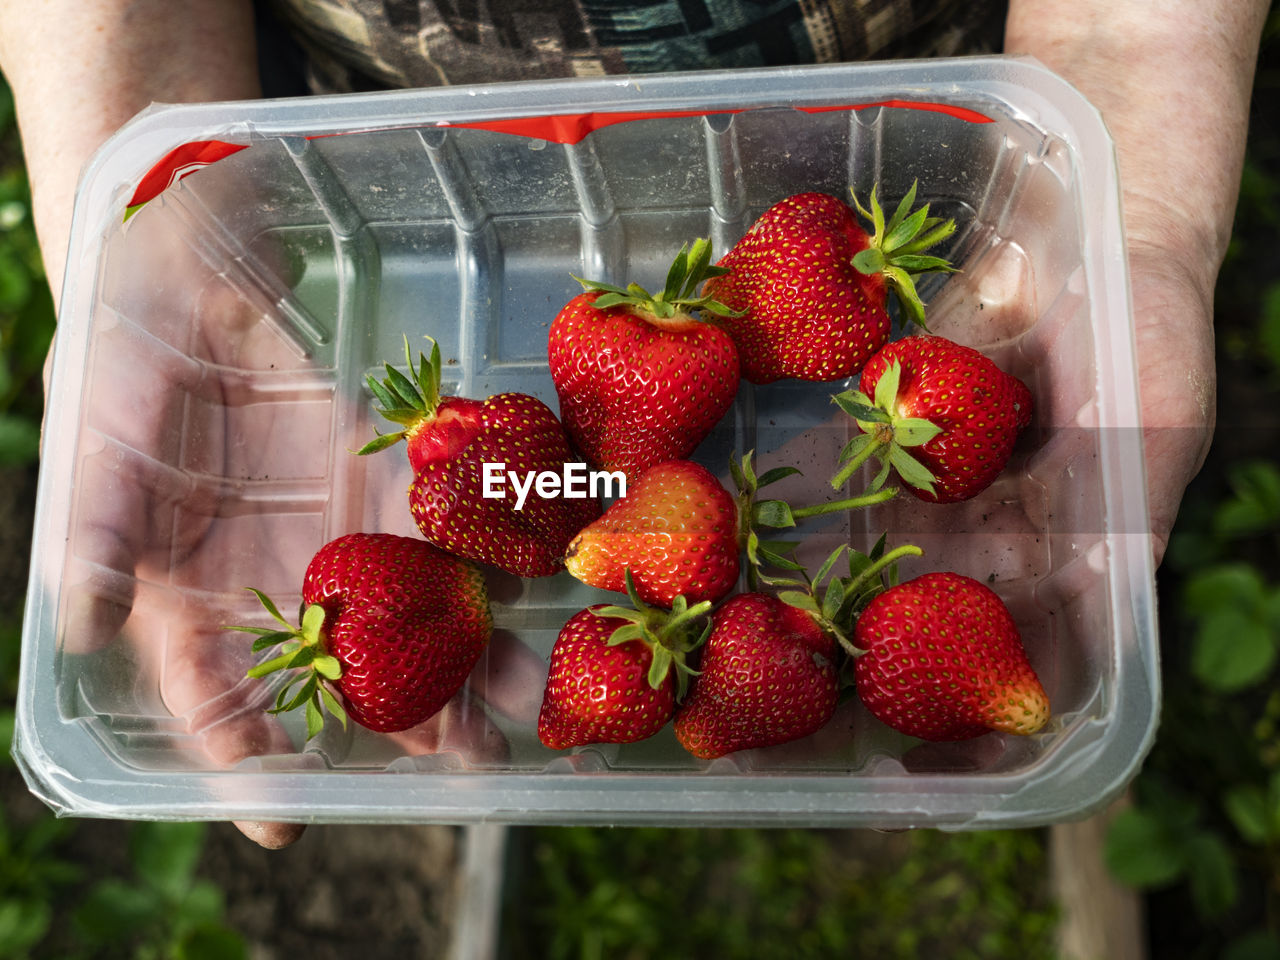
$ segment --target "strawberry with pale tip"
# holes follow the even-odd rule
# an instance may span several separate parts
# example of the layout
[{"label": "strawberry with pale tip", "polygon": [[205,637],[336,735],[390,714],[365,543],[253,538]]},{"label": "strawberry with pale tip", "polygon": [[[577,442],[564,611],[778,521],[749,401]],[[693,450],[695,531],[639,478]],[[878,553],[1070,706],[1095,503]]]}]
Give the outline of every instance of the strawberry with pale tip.
[{"label": "strawberry with pale tip", "polygon": [[917,189],[914,183],[887,221],[873,187],[868,210],[852,195],[857,211],[872,224],[870,235],[859,223],[853,209],[834,195],[812,192],[791,195],[769,208],[718,264],[726,272],[709,280],[703,290],[733,310],[719,321],[737,345],[743,378],[759,385],[787,377],[815,381],[840,380],[854,375],[889,338],[891,321],[887,306],[890,291],[899,300],[905,320],[924,324],[924,308],[913,278],[920,273],[953,271],[948,261],[924,252],[953,234],[955,222],[929,216],[927,204],[913,211]]},{"label": "strawberry with pale tip", "polygon": [[858,652],[853,665],[859,697],[873,715],[898,731],[929,741],[957,741],[996,731],[1026,736],[1041,730],[1050,716],[1049,700],[1028,659],[1016,623],[999,596],[982,583],[954,572],[929,573],[889,588],[870,601],[858,616],[854,640]]},{"label": "strawberry with pale tip", "polygon": [[621,470],[632,480],[651,465],[688,456],[726,414],[738,392],[740,364],[732,338],[701,315],[728,313],[721,303],[697,292],[703,281],[723,271],[710,265],[711,247],[704,238],[681,248],[670,269],[662,291],[655,295],[633,282],[626,287],[579,279],[585,289],[557,314],[548,333],[548,364],[559,399],[561,419],[577,447],[592,464],[607,470]]}]

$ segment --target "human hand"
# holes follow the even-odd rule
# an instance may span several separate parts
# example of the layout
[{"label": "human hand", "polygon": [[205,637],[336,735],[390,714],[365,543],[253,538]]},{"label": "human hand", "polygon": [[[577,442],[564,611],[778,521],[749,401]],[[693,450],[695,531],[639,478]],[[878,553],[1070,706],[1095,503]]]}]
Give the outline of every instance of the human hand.
[{"label": "human hand", "polygon": [[1251,88],[1260,34],[1269,5],[1265,0],[1232,0],[1218,5],[1179,0],[1156,7],[1133,0],[1089,0],[1064,4],[1055,0],[1012,0],[1006,31],[1005,53],[1032,55],[1079,88],[1100,111],[1116,143],[1133,302],[1153,556],[1161,559],[1183,494],[1207,453],[1215,422],[1215,368],[1212,330],[1213,290],[1230,235],[1243,158]]},{"label": "human hand", "polygon": [[[64,586],[63,651],[78,655],[89,707],[107,720],[124,713],[172,735],[165,750],[200,769],[223,770],[253,757],[302,752],[300,725],[285,726],[266,713],[274,691],[244,674],[256,659],[243,635],[224,629],[262,616],[248,586],[260,588],[283,605],[296,604],[307,562],[324,541],[353,530],[377,530],[418,537],[407,504],[408,464],[394,451],[363,459],[352,454],[369,437],[368,399],[359,386],[363,334],[355,335],[351,374],[341,382],[332,342],[344,334],[325,323],[318,341],[308,327],[293,328],[279,302],[293,295],[278,275],[291,260],[288,252],[269,245],[253,253],[252,279],[237,262],[209,262],[209,244],[190,243],[176,210],[196,190],[207,208],[217,196],[195,180],[155,207],[144,208],[108,246],[103,297],[84,377],[87,400],[82,445],[76,455],[82,495],[74,507]],[[529,725],[538,707],[528,703],[528,690],[540,691],[546,665],[510,634],[498,632],[466,689],[437,717],[392,738],[394,753],[411,756],[450,750],[467,763],[487,763],[504,757],[507,745],[477,697]],[[287,824],[241,824],[241,829],[264,846],[280,846],[296,837],[301,827]],[[377,735],[361,732],[358,744],[334,735],[319,746],[330,762],[343,762],[341,751],[364,750]],[[122,685],[100,666],[121,657],[132,665],[130,680]],[[501,603],[512,584],[497,574],[490,581],[494,602]],[[220,179],[213,168],[201,175],[207,185]]]}]

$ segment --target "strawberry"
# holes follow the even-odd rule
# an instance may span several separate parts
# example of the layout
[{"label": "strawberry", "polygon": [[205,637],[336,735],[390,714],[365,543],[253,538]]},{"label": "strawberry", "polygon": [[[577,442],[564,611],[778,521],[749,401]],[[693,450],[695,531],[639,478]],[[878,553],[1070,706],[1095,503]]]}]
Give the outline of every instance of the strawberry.
[{"label": "strawberry", "polygon": [[739,575],[739,504],[708,469],[692,461],[678,460],[652,466],[629,485],[625,496],[615,501],[603,515],[579,532],[569,546],[564,560],[570,575],[592,586],[615,591],[624,590],[624,578],[629,569],[642,601],[668,608],[679,594],[694,602],[719,600],[731,590]]},{"label": "strawberry", "polygon": [[667,609],[680,594],[690,602],[718,601],[730,592],[740,573],[740,553],[745,550],[753,571],[763,563],[792,565],[782,554],[795,545],[759,539],[758,528],[793,526],[796,520],[859,504],[852,500],[795,509],[778,500],[755,500],[758,489],[799,471],[792,467],[778,467],[757,476],[748,455],[730,463],[738,495],[730,494],[707,468],[688,460],[671,461],[648,468],[602,516],[581,530],[570,544],[564,560],[569,573],[590,586],[622,592],[626,575],[633,576],[641,600]]},{"label": "strawberry", "polygon": [[[415,477],[409,491],[410,510],[424,538],[454,554],[526,577],[550,576],[562,569],[564,551],[577,531],[601,513],[597,498],[558,491],[545,497],[532,484],[531,478],[544,471],[564,475],[566,463],[576,461],[559,420],[543,402],[526,394],[504,393],[480,401],[439,395],[441,365],[438,345],[433,342],[430,359],[420,358],[416,371],[410,358],[411,379],[388,365],[386,382],[380,383],[370,376],[369,385],[382,405],[382,415],[406,427],[398,433],[379,436],[357,452],[368,455],[404,438]],[[487,484],[485,464],[491,464],[498,482]],[[485,495],[488,486],[497,496]]]},{"label": "strawberry", "polygon": [[718,264],[728,273],[709,279],[703,291],[733,310],[720,321],[738,346],[743,378],[759,385],[787,377],[815,381],[837,380],[852,376],[889,337],[888,291],[894,291],[907,317],[923,324],[923,306],[915,289],[913,274],[952,269],[945,260],[921,252],[954,233],[955,222],[929,217],[927,205],[911,213],[917,191],[914,184],[887,223],[873,188],[868,211],[853,197],[859,213],[872,222],[874,233],[868,236],[850,207],[835,196],[811,192],[789,196],[768,209]]},{"label": "strawberry", "polygon": [[676,714],[673,730],[682,746],[696,757],[709,759],[739,750],[774,745],[803,737],[820,729],[831,717],[837,704],[838,688],[835,641],[821,628],[811,614],[763,593],[750,593],[733,596],[714,615],[711,633],[703,645],[699,669],[689,697]]},{"label": "strawberry", "polygon": [[880,457],[884,465],[872,488],[881,485],[892,467],[917,498],[945,504],[970,499],[989,486],[1004,469],[1020,430],[1030,423],[1033,402],[1028,387],[976,350],[937,336],[914,336],[891,343],[876,353],[862,371],[859,391],[845,391],[835,401],[854,418],[862,434],[847,445],[840,458],[846,464],[831,481],[837,489],[873,454]]},{"label": "strawberry", "polygon": [[378,435],[358,451],[358,455],[369,455],[404,440],[412,471],[416,477],[427,464],[454,458],[463,451],[480,430],[480,412],[484,403],[470,398],[440,395],[442,363],[438,344],[433,340],[429,359],[420,354],[416,370],[406,336],[405,354],[409,372],[408,377],[389,364],[385,365],[387,376],[382,382],[370,374],[367,384],[378,402],[380,415],[403,427],[399,431]]},{"label": "strawberry", "polygon": [[283,652],[248,671],[250,677],[262,677],[281,669],[298,671],[281,690],[272,713],[305,705],[309,738],[321,730],[324,709],[346,722],[347,715],[363,726],[382,733],[403,730],[423,722],[443,708],[462,686],[490,639],[492,623],[484,578],[476,565],[450,555],[421,540],[386,534],[356,533],[329,542],[315,554],[306,570],[302,591],[304,608],[298,628],[288,622],[264,593],[253,591],[281,628],[231,628],[256,634],[255,651],[278,645]]},{"label": "strawberry", "polygon": [[868,603],[856,623],[855,645],[865,652],[855,658],[854,667],[858,694],[872,714],[898,731],[930,741],[951,741],[975,737],[992,730],[1028,735],[1042,728],[1049,716],[1048,697],[1029,663],[1014,619],[996,594],[980,582],[951,572],[925,574],[882,592]]},{"label": "strawberry", "polygon": [[586,291],[573,299],[556,315],[548,334],[548,364],[559,399],[562,421],[578,448],[591,463],[608,470],[622,470],[631,479],[653,464],[688,456],[722,418],[736,397],[739,381],[739,363],[734,343],[724,331],[697,318],[695,311],[723,312],[723,305],[694,293],[705,278],[718,272],[710,263],[710,245],[699,239],[691,250],[683,247],[670,269],[663,291],[655,297],[634,283],[626,288],[581,280]]},{"label": "strawberry", "polygon": [[679,597],[670,614],[645,606],[636,595],[633,585],[628,578],[628,591],[636,608],[597,605],[581,611],[564,625],[552,650],[550,668],[537,726],[541,743],[556,750],[592,743],[627,743],[645,739],[657,733],[671,717],[678,699],[684,695],[689,671],[684,656],[702,640],[695,623],[711,606],[706,602],[690,607]]}]

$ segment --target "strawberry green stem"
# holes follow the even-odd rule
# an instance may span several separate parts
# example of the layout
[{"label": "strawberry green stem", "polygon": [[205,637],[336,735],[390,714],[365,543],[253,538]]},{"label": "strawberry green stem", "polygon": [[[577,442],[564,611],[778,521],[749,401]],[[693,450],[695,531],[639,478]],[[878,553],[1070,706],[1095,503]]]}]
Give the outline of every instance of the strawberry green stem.
[{"label": "strawberry green stem", "polygon": [[896,488],[883,488],[878,491],[838,501],[818,504],[802,507],[792,508],[791,513],[796,520],[847,510],[863,508],[887,501],[895,496],[897,492]]},{"label": "strawberry green stem", "polygon": [[869,442],[847,463],[835,474],[831,480],[832,487],[837,490],[844,486],[864,463],[891,441],[892,437],[892,431],[877,432]]},{"label": "strawberry green stem", "polygon": [[905,556],[923,556],[923,551],[920,547],[913,545],[903,545],[888,552],[861,572],[846,585],[846,592],[851,589],[877,575],[888,566]]}]

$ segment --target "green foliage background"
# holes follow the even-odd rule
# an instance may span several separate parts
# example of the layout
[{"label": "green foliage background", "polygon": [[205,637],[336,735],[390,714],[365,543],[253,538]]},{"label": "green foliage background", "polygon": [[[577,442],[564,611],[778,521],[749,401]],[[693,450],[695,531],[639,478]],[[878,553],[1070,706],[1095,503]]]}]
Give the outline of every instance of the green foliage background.
[{"label": "green foliage background", "polygon": [[1233,240],[1218,285],[1215,307],[1219,363],[1218,426],[1206,466],[1187,493],[1159,580],[1164,704],[1158,740],[1135,786],[1136,805],[1114,823],[1108,839],[1107,862],[1117,877],[1147,892],[1152,957],[1237,960],[1280,960],[1280,417],[1280,253],[1275,242],[1280,225],[1280,134],[1273,105],[1280,90],[1280,15],[1273,4],[1255,85],[1253,122]]}]

